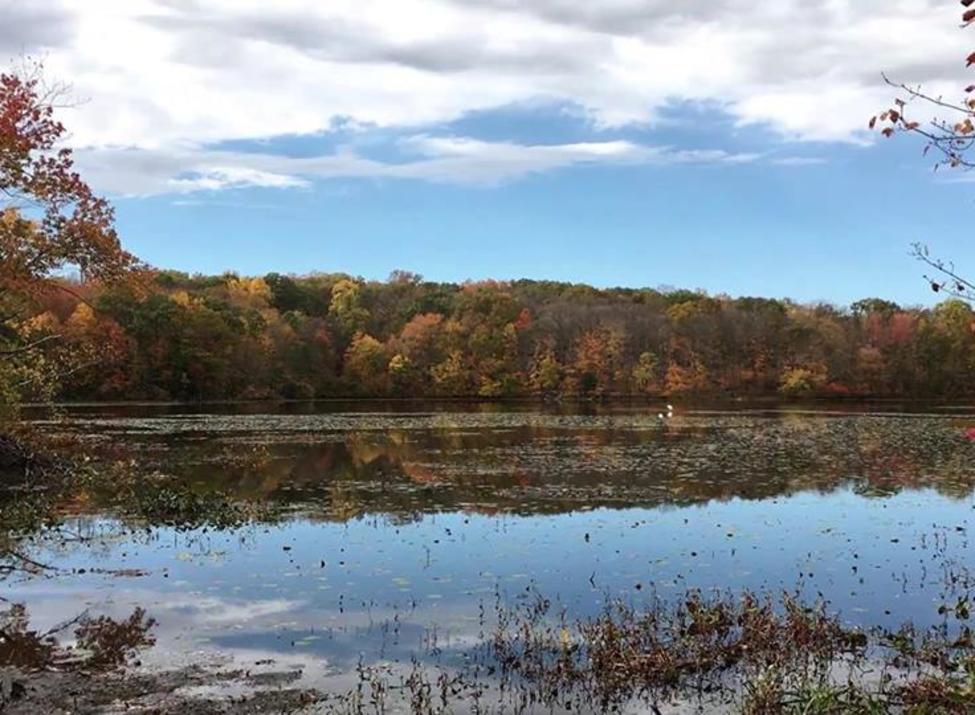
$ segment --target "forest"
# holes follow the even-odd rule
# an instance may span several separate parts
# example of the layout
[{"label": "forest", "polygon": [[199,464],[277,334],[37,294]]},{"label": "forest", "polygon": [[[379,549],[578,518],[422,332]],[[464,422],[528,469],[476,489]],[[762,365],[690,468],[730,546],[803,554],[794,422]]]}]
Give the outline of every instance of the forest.
[{"label": "forest", "polygon": [[11,362],[3,378],[20,399],[119,400],[309,399],[348,396],[395,397],[529,397],[588,399],[622,396],[952,397],[971,393],[969,374],[975,364],[975,315],[967,302],[951,298],[931,308],[903,307],[881,299],[865,299],[846,307],[749,297],[730,297],[683,290],[599,289],[585,285],[531,280],[439,283],[399,270],[382,283],[341,274],[281,275],[273,272],[261,277],[189,275],[173,271],[153,271],[123,282],[58,280],[55,287],[35,296],[25,330],[28,340],[46,347]]}]

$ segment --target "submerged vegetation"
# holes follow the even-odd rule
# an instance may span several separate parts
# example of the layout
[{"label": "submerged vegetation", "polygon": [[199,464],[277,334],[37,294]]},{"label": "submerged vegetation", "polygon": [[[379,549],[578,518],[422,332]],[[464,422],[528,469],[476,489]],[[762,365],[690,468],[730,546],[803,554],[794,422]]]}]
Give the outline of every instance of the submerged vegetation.
[{"label": "submerged vegetation", "polygon": [[[476,412],[322,413],[309,404],[286,414],[220,414],[138,417],[79,416],[39,423],[45,431],[76,443],[114,466],[103,487],[82,490],[86,504],[155,524],[201,523],[194,515],[220,519],[272,518],[276,509],[295,509],[311,518],[343,521],[371,514],[395,515],[397,519],[419,518],[421,514],[465,510],[483,513],[558,513],[587,508],[702,504],[710,500],[769,499],[809,490],[828,491],[849,488],[865,496],[887,496],[907,490],[930,489],[953,498],[966,498],[975,484],[975,444],[960,427],[964,420],[942,415],[816,414],[683,413],[664,422],[640,409],[584,415],[552,409],[544,413],[496,410],[486,405]],[[130,463],[137,454],[139,469]]]},{"label": "submerged vegetation", "polygon": [[[238,671],[174,671],[126,678],[99,678],[83,689],[71,690],[70,673],[110,673],[124,664],[137,650],[152,646],[154,621],[139,608],[124,620],[83,616],[44,634],[30,629],[26,611],[17,605],[0,615],[0,671],[15,665],[22,680],[10,680],[0,699],[16,713],[34,712],[39,703],[56,712],[72,703],[86,711],[109,704],[143,708],[152,702],[155,712],[316,712],[353,714],[403,712],[427,715],[460,712],[488,713],[665,711],[738,713],[745,715],[917,714],[963,715],[975,710],[975,642],[961,615],[919,635],[907,626],[895,632],[848,627],[821,602],[806,605],[787,593],[778,598],[748,593],[707,597],[693,590],[672,604],[655,601],[638,605],[614,599],[601,615],[573,621],[537,592],[518,607],[497,605],[482,641],[470,645],[457,664],[439,664],[437,639],[427,636],[428,648],[405,663],[360,663],[346,693],[281,687],[299,679],[296,673],[254,674]],[[181,694],[180,687],[233,680],[250,685],[246,694],[234,700]],[[64,648],[54,635],[75,625],[76,646]]]},{"label": "submerged vegetation", "polygon": [[847,626],[821,602],[806,605],[787,593],[778,598],[750,593],[707,597],[693,590],[674,603],[653,602],[640,606],[614,599],[601,616],[573,621],[537,592],[515,609],[498,605],[490,634],[466,654],[461,667],[425,667],[415,659],[410,667],[359,667],[359,684],[345,695],[319,695],[328,712],[357,714],[407,711],[419,714],[458,712],[502,713],[559,712],[724,712],[751,715],[925,714],[962,715],[975,710],[975,645],[970,627],[953,620],[920,635],[908,626],[893,633],[879,629],[863,630]]},{"label": "submerged vegetation", "polygon": [[205,526],[218,529],[232,528],[261,518],[267,521],[272,518],[272,508],[246,502],[216,489],[197,491],[181,479],[170,474],[149,471],[137,465],[135,459],[110,459],[107,455],[95,456],[71,437],[43,435],[29,429],[20,429],[14,437],[5,437],[4,463],[0,469],[0,579],[12,573],[46,573],[56,568],[32,559],[23,546],[38,534],[54,535],[61,544],[85,541],[84,537],[63,527],[63,520],[91,505],[119,516],[129,528],[169,526],[185,530]]},{"label": "submerged vegetation", "polygon": [[777,600],[749,593],[709,598],[692,591],[672,607],[657,605],[642,608],[615,601],[600,617],[566,624],[564,616],[553,620],[550,602],[540,597],[514,614],[502,613],[492,646],[504,678],[513,676],[535,688],[540,703],[571,709],[617,710],[635,699],[650,703],[656,713],[662,704],[691,701],[702,707],[725,703],[744,713],[804,713],[969,712],[975,705],[975,683],[972,679],[975,654],[970,628],[947,625],[918,637],[908,629],[895,633],[849,628],[822,603],[805,605],[786,593]]}]

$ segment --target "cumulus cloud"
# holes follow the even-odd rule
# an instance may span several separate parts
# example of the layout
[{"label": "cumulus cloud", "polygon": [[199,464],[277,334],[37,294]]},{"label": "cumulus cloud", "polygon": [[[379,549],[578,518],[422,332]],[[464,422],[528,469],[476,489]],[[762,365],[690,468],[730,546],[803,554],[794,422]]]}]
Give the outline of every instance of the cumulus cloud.
[{"label": "cumulus cloud", "polygon": [[[204,156],[206,164],[187,155],[219,141],[329,132],[339,120],[411,135],[475,112],[536,101],[581,107],[595,129],[653,123],[664,109],[683,102],[704,103],[740,124],[762,124],[790,139],[847,141],[859,138],[866,118],[889,100],[890,92],[880,81],[881,69],[902,81],[925,83],[934,92],[952,92],[964,81],[963,61],[970,38],[957,27],[957,7],[937,0],[718,0],[700,4],[667,0],[395,0],[277,0],[106,0],[96,3],[1,0],[0,48],[46,52],[51,74],[71,81],[84,101],[69,119],[76,145],[88,147],[108,175],[134,163],[173,165],[167,180],[171,191],[247,185],[301,186],[306,177],[330,173],[456,181],[465,166],[469,183],[491,183],[545,168],[591,162],[649,160],[654,152],[601,141],[552,148],[503,143],[484,153],[474,144],[437,147],[436,154],[403,166],[382,164],[349,154],[319,158],[314,170],[288,162],[279,171],[267,157]],[[104,164],[110,156],[121,162],[113,171]]]}]

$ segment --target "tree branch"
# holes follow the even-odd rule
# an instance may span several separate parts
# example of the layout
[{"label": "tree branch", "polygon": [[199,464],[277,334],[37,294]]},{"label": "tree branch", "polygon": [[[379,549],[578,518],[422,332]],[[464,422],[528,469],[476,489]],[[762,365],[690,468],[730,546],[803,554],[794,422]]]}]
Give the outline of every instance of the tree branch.
[{"label": "tree branch", "polygon": [[90,308],[97,313],[101,312],[91,302],[76,291],[59,282],[47,278],[46,283],[50,286],[64,292],[73,297]]},{"label": "tree branch", "polygon": [[17,348],[6,350],[0,350],[0,356],[7,357],[25,353],[33,350],[50,341],[59,339],[63,336],[56,334],[45,336],[26,345]]},{"label": "tree branch", "polygon": [[[927,275],[923,276],[937,292],[943,292],[947,295],[969,301],[975,300],[975,284],[959,275],[955,270],[953,264],[945,262],[939,259],[932,259],[923,245],[914,243],[912,254],[916,259],[926,264],[951,280],[940,283]],[[953,280],[954,285],[950,285]]]},{"label": "tree branch", "polygon": [[900,89],[908,93],[912,99],[919,99],[939,106],[966,114],[971,113],[969,108],[947,102],[938,97],[934,97],[926,94],[905,84],[896,82],[890,79],[885,73],[881,73],[885,83],[895,88]]}]

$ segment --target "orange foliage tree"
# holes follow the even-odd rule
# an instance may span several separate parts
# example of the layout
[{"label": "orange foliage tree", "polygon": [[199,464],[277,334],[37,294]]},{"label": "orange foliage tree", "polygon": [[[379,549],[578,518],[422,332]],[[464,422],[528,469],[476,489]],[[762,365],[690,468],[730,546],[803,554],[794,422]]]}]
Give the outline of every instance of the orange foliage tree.
[{"label": "orange foliage tree", "polygon": [[36,321],[28,320],[31,303],[47,292],[72,290],[54,275],[68,269],[78,270],[83,279],[94,281],[116,280],[136,267],[135,259],[122,249],[113,224],[113,210],[106,200],[97,196],[74,169],[72,151],[62,145],[66,127],[55,118],[55,101],[64,93],[62,88],[45,85],[39,64],[27,64],[21,72],[0,73],[0,276],[0,403],[8,406],[16,400],[20,388],[48,382],[59,373],[65,354],[52,356],[51,348],[64,336],[38,327]]}]

